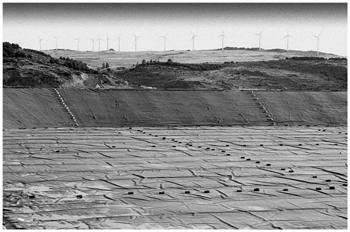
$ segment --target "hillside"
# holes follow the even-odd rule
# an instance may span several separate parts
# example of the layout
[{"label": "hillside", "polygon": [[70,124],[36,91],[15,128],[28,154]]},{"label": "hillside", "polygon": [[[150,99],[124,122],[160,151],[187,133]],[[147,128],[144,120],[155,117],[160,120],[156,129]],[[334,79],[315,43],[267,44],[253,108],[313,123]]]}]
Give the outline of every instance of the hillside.
[{"label": "hillside", "polygon": [[217,90],[254,89],[258,90],[301,91],[343,91],[347,90],[347,62],[343,60],[302,60],[285,60],[250,62],[238,62],[208,63],[194,64],[174,62],[147,62],[130,69],[123,70],[117,73],[117,77],[139,86],[151,86],[160,89],[166,89]]},{"label": "hillside", "polygon": [[[43,52],[27,49],[23,49],[16,44],[11,44],[6,41],[3,45],[3,85],[9,87],[33,87],[31,88],[59,87],[95,88],[109,82],[109,78],[110,74],[104,70],[99,72],[88,67],[86,63],[67,57],[63,57],[55,58]],[[117,87],[118,86],[127,87],[127,83],[122,80],[116,83],[116,78],[114,78]]]},{"label": "hillside", "polygon": [[245,89],[281,91],[347,91],[347,60],[327,54],[317,57],[308,52],[292,51],[288,53],[281,51],[230,50],[218,51],[193,51],[143,52],[117,52],[113,51],[95,52],[80,52],[69,50],[53,50],[42,52],[22,48],[17,45],[4,42],[3,76],[4,87],[63,88],[69,88],[136,89],[160,89],[165,90],[169,89],[194,90],[240,90]]},{"label": "hillside", "polygon": [[[313,57],[317,56],[315,52],[311,51],[307,52],[303,51],[298,51],[292,50],[288,52],[282,49],[277,49],[257,51],[256,49],[245,49],[241,48],[232,50],[228,49],[223,51],[219,50],[181,51],[151,51],[129,52],[105,51],[96,52],[88,51],[79,51],[62,49],[54,50],[45,50],[44,52],[51,55],[53,57],[59,58],[61,56],[66,56],[83,61],[93,68],[101,67],[103,63],[108,62],[112,68],[121,67],[129,68],[145,59],[146,60],[158,60],[164,62],[170,59],[177,62],[184,63],[203,63],[208,62],[213,63],[233,62],[245,62],[264,61],[284,59],[290,57]],[[340,57],[335,55],[321,52],[319,56],[327,58],[336,57]]]},{"label": "hillside", "polygon": [[[112,69],[121,69],[114,75],[139,88],[145,86],[160,89],[182,89],[201,90],[216,89],[223,90],[248,89],[300,91],[306,90],[319,91],[342,91],[347,90],[347,60],[331,54],[322,53],[318,56],[313,52],[294,51],[286,52],[282,49],[257,51],[253,49],[240,49],[228,48],[223,51],[175,51],[157,52],[153,51],[145,52],[116,52],[112,51],[92,52],[81,52],[69,50],[51,50],[46,52],[56,57],[67,55],[86,62],[91,67],[100,67],[104,62],[108,62]],[[141,65],[144,59],[145,64]]]}]

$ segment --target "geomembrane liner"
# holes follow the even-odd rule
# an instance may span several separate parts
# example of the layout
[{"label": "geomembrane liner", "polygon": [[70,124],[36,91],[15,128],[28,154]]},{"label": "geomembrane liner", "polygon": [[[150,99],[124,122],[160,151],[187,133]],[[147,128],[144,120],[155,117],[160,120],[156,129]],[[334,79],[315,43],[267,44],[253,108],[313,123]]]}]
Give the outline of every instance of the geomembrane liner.
[{"label": "geomembrane liner", "polygon": [[347,229],[347,142],[346,127],[308,127],[304,126],[274,127],[203,127],[68,128],[32,129],[11,129],[3,131],[3,199],[4,223],[7,228],[46,229],[247,229]]}]

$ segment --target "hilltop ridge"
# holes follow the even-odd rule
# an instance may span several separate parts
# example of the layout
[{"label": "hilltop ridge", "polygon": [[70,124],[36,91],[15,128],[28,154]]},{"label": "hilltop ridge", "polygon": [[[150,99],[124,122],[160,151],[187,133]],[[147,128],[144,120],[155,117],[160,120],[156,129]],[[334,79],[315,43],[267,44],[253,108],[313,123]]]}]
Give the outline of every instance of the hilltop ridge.
[{"label": "hilltop ridge", "polygon": [[4,77],[3,82],[5,87],[21,87],[42,88],[46,87],[65,88],[93,88],[142,89],[213,90],[244,90],[248,89],[276,91],[342,91],[347,90],[347,59],[329,54],[311,57],[309,53],[293,51],[288,52],[241,50],[207,51],[177,51],[155,52],[116,52],[112,50],[100,52],[81,52],[63,49],[44,51],[44,52],[28,49],[23,49],[18,45],[5,42],[4,47],[3,71]]}]

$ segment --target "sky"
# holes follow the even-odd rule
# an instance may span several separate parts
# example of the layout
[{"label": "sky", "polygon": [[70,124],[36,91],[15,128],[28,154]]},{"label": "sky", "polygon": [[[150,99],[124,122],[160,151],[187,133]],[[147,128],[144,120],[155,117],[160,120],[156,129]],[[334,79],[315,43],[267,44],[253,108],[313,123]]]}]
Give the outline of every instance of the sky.
[{"label": "sky", "polygon": [[57,41],[57,48],[78,50],[78,37],[79,39],[79,51],[93,50],[93,40],[100,36],[100,41],[94,41],[94,51],[101,50],[107,50],[107,37],[109,37],[109,48],[119,51],[119,42],[117,38],[121,38],[120,45],[121,51],[135,51],[135,41],[134,34],[138,36],[137,43],[137,51],[164,51],[164,40],[162,36],[166,35],[166,50],[182,50],[193,49],[192,33],[199,36],[194,37],[194,49],[199,50],[221,48],[223,42],[220,36],[224,31],[224,46],[237,47],[259,47],[259,38],[257,34],[261,32],[261,48],[266,49],[281,48],[286,49],[287,43],[286,36],[288,32],[291,36],[289,40],[289,50],[317,50],[317,38],[313,36],[321,33],[319,39],[319,51],[343,56],[347,56],[347,3],[73,3],[3,3],[3,41],[18,43],[24,48],[40,49],[39,37],[42,38],[41,45],[42,50],[52,49],[56,48],[56,40],[54,36],[58,37]]}]

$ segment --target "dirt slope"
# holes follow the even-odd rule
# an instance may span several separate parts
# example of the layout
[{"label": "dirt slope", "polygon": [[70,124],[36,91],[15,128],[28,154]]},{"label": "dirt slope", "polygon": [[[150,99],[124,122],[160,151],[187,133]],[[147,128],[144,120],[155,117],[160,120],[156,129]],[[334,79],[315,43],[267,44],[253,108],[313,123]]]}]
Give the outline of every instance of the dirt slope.
[{"label": "dirt slope", "polygon": [[[281,124],[326,125],[347,125],[347,92],[254,92],[255,96],[249,91],[156,91],[112,90],[64,89],[59,89],[60,94],[80,125],[87,127],[99,126],[103,127],[124,126],[156,126],[179,125],[271,125],[274,121],[277,126]],[[74,123],[62,104],[52,90],[46,89],[4,89],[3,96],[4,111],[3,116],[3,128],[36,127],[58,127],[73,126]]]}]

